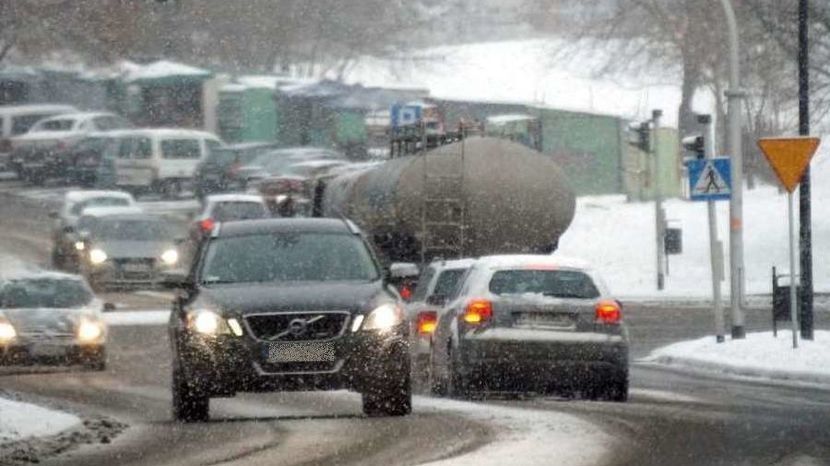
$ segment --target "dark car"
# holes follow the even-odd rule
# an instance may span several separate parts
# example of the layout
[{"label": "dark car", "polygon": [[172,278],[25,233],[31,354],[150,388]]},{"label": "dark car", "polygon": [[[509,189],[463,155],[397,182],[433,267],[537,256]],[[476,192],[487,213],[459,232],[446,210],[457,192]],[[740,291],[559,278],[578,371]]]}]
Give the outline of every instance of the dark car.
[{"label": "dark car", "polygon": [[256,180],[260,180],[272,177],[285,175],[289,166],[302,162],[306,162],[316,160],[343,160],[343,155],[335,151],[329,149],[316,147],[290,147],[266,152],[239,169],[238,176],[244,179],[249,183]]},{"label": "dark car", "polygon": [[64,174],[65,178],[69,183],[79,185],[83,187],[114,187],[116,182],[115,160],[118,152],[119,142],[118,138],[101,133],[83,139],[56,158],[53,170]]},{"label": "dark car", "polygon": [[544,393],[553,391],[578,392],[590,399],[606,398],[615,401],[626,401],[628,394],[628,333],[622,319],[622,308],[619,302],[610,297],[601,279],[583,263],[554,256],[520,255],[482,257],[468,271],[445,307],[441,308],[433,338],[430,376],[434,393],[463,396],[478,392],[525,392]]},{"label": "dark car", "polygon": [[217,225],[203,243],[187,274],[168,276],[168,285],[179,288],[169,326],[174,358],[172,384],[174,418],[184,421],[206,420],[209,416],[210,397],[227,397],[239,392],[349,389],[362,393],[363,409],[367,415],[404,415],[412,411],[407,330],[402,303],[362,233],[350,221],[320,218],[251,220]]},{"label": "dark car", "polygon": [[194,179],[196,194],[199,199],[211,194],[226,192],[234,190],[241,190],[245,188],[243,180],[237,176],[239,168],[250,163],[264,153],[277,147],[277,143],[261,142],[254,142],[230,145],[211,150],[207,157],[197,167]]}]

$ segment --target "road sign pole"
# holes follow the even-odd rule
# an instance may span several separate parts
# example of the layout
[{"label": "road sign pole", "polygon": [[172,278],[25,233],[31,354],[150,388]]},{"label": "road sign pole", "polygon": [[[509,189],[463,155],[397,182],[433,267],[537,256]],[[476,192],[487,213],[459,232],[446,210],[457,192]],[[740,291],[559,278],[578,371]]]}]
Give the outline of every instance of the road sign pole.
[{"label": "road sign pole", "polygon": [[[813,294],[811,232],[811,189],[810,170],[809,165],[805,170],[801,181],[799,195],[799,224],[801,287],[801,305],[800,314],[802,318],[801,335],[803,339],[813,340]],[[799,72],[799,134],[803,136],[809,135],[810,126],[809,117],[809,66],[808,43],[808,0],[799,0],[799,12],[798,16],[799,30],[798,68]]]},{"label": "road sign pole", "polygon": [[[718,238],[716,208],[714,199],[707,201],[708,227],[713,297],[713,308],[715,327],[716,340],[719,344],[725,341],[724,330],[725,326],[721,292],[721,282],[723,270],[722,255]],[[704,136],[705,155],[707,159],[713,159],[715,151],[714,146],[714,136],[712,128],[710,115],[698,115],[698,123],[702,126],[701,131]]]},{"label": "road sign pole", "polygon": [[655,218],[656,252],[657,290],[663,290],[665,282],[664,265],[664,256],[665,252],[664,241],[665,228],[664,221],[664,214],[662,206],[662,196],[658,140],[658,131],[662,114],[662,110],[653,110],[652,117],[652,123],[651,152],[654,162],[654,172],[653,176],[655,199]]},{"label": "road sign pole", "polygon": [[788,211],[789,233],[789,250],[790,272],[790,290],[789,294],[792,329],[793,348],[798,348],[798,331],[799,327],[796,294],[797,285],[795,265],[796,250],[797,246],[794,233],[794,226],[795,222],[793,202],[794,203],[792,191],[788,192]]}]

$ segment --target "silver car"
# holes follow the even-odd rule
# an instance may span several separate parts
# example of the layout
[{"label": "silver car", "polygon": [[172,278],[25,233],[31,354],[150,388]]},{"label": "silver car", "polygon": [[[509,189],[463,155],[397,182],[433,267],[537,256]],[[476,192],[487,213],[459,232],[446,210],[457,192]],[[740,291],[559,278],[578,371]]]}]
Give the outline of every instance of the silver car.
[{"label": "silver car", "polygon": [[91,369],[105,370],[107,328],[101,316],[103,305],[94,295],[81,277],[53,272],[43,272],[0,279],[0,364],[22,364],[38,362],[44,360],[80,363]]},{"label": "silver car", "polygon": [[431,376],[433,389],[436,393],[462,396],[474,392],[529,392],[542,393],[553,391],[579,392],[589,399],[605,398],[615,401],[626,401],[628,394],[628,332],[623,322],[621,304],[611,297],[600,277],[584,263],[555,256],[518,255],[482,257],[473,265],[446,306],[441,309],[433,339]]}]

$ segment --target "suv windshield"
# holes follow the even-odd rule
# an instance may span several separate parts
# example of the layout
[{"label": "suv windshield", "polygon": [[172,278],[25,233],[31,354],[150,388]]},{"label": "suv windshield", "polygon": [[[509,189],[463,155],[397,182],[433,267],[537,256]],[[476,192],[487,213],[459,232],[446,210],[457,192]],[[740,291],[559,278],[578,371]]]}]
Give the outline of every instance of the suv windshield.
[{"label": "suv windshield", "polygon": [[16,308],[57,308],[78,307],[86,304],[92,300],[92,295],[83,283],[77,280],[48,278],[27,279],[13,280],[0,287],[0,307],[7,309]]},{"label": "suv windshield", "polygon": [[218,239],[210,244],[200,278],[205,284],[218,283],[291,282],[304,281],[371,281],[379,278],[378,269],[365,245],[358,236],[347,234],[323,233],[270,233]]},{"label": "suv windshield", "polygon": [[92,233],[93,237],[99,240],[110,241],[161,241],[170,239],[171,235],[168,228],[163,222],[155,220],[137,220],[115,219],[102,219],[95,223]]},{"label": "suv windshield", "polygon": [[244,220],[265,218],[267,215],[266,209],[262,204],[254,202],[241,202],[223,202],[216,205],[213,210],[213,217],[215,221],[224,222],[239,220]]},{"label": "suv windshield", "polygon": [[527,293],[566,298],[592,299],[599,296],[599,292],[590,277],[584,272],[563,270],[526,270],[506,270],[496,271],[491,278],[489,285],[490,292],[497,295],[523,294]]}]

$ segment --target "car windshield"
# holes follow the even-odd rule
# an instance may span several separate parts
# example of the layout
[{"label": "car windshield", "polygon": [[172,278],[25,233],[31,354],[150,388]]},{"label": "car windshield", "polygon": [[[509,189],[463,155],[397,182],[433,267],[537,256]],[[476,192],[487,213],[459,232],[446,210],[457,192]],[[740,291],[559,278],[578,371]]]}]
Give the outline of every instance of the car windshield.
[{"label": "car windshield", "polygon": [[264,218],[267,216],[267,210],[263,204],[254,202],[235,201],[237,202],[221,202],[214,206],[212,218],[218,222],[223,222]]},{"label": "car windshield", "polygon": [[378,269],[365,245],[359,237],[349,234],[319,233],[286,233],[258,234],[218,239],[210,242],[200,280],[206,284],[233,283],[358,281],[371,281],[379,278]]},{"label": "car windshield", "polygon": [[164,222],[159,220],[129,219],[117,218],[119,219],[101,219],[93,223],[93,229],[90,235],[95,239],[101,241],[170,241],[172,237],[170,230]]},{"label": "car windshield", "polygon": [[96,197],[78,203],[73,206],[69,212],[73,215],[80,215],[83,211],[85,209],[89,207],[117,207],[128,206],[131,204],[129,199],[122,197],[108,197],[105,196],[101,197]]},{"label": "car windshield", "polygon": [[18,308],[66,308],[79,307],[87,304],[94,298],[86,286],[78,280],[53,278],[32,278],[12,280],[0,286],[0,307],[7,309]]},{"label": "car windshield", "polygon": [[599,296],[599,292],[590,277],[583,272],[566,270],[542,270],[512,269],[510,270],[499,270],[493,273],[489,283],[489,292],[498,295],[508,295],[539,294],[553,297],[587,299],[592,299]]},{"label": "car windshield", "polygon": [[459,279],[463,276],[467,269],[450,269],[442,271],[439,276],[431,295],[449,297],[458,284]]}]

